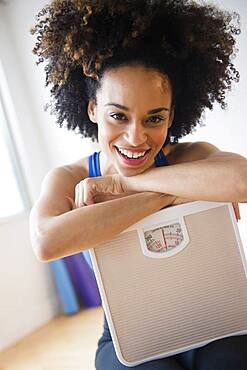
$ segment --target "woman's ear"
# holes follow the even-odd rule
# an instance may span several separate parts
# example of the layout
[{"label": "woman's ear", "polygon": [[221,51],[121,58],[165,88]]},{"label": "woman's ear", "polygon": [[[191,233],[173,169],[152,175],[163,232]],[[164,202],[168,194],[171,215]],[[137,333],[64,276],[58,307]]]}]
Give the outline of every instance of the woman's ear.
[{"label": "woman's ear", "polygon": [[97,123],[96,105],[96,102],[92,100],[90,100],[88,104],[88,110],[87,108],[88,115],[91,121],[91,122],[96,123]]}]

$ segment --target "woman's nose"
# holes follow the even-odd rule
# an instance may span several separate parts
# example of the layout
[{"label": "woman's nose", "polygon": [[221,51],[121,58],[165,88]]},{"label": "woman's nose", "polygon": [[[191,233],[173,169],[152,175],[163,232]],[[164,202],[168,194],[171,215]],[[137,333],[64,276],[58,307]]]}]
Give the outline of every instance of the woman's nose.
[{"label": "woman's nose", "polygon": [[137,122],[133,122],[131,123],[130,123],[125,133],[126,137],[125,138],[128,143],[132,146],[139,146],[145,143],[146,143],[147,137],[146,130],[145,132],[145,127],[143,127],[142,123]]}]

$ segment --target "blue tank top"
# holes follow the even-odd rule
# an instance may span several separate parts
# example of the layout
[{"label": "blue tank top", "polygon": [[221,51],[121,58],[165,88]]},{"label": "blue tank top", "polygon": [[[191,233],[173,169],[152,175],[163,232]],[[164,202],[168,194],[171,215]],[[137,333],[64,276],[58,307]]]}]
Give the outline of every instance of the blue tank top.
[{"label": "blue tank top", "polygon": [[[88,158],[89,172],[89,177],[93,177],[102,176],[100,168],[100,162],[99,160],[100,152],[95,152]],[[162,149],[161,149],[159,153],[156,155],[155,160],[155,167],[167,166],[169,163]],[[93,268],[89,251],[87,250],[82,252],[87,262],[91,268]]]}]

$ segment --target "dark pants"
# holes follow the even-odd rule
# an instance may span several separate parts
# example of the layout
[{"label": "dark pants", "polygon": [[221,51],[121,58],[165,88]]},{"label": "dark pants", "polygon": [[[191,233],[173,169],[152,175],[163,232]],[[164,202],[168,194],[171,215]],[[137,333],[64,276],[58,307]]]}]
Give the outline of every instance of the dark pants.
[{"label": "dark pants", "polygon": [[157,360],[152,361],[133,367],[127,367],[119,362],[115,352],[105,315],[104,316],[104,331],[102,336],[98,342],[98,347],[96,352],[95,363],[96,370],[122,370],[127,369],[150,370],[247,370],[247,335],[237,336],[226,338],[212,342],[202,347],[185,352],[180,354]]}]

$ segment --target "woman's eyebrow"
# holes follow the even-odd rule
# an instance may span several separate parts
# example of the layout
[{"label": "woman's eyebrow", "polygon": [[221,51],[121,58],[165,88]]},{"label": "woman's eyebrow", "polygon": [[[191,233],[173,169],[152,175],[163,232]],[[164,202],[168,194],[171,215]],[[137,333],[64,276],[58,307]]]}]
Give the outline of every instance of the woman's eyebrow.
[{"label": "woman's eyebrow", "polygon": [[149,114],[159,113],[160,112],[164,110],[169,112],[171,110],[165,107],[160,107],[155,109],[154,109],[147,112]]},{"label": "woman's eyebrow", "polygon": [[[160,108],[156,108],[148,111],[147,114],[151,114],[158,113],[164,110],[169,112],[171,110],[165,107],[158,107]],[[107,106],[114,106],[118,108],[123,110],[127,111],[131,110],[127,107],[116,103],[108,103],[104,105]]]}]

